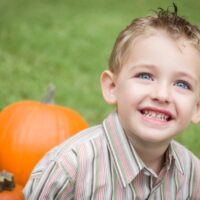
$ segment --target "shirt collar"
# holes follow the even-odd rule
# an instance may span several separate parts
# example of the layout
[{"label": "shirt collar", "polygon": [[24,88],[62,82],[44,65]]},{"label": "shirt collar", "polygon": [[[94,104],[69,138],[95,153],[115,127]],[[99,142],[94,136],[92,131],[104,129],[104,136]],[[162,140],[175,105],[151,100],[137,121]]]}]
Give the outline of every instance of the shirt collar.
[{"label": "shirt collar", "polygon": [[169,148],[171,156],[174,160],[175,161],[175,165],[179,172],[183,175],[184,175],[184,164],[183,160],[180,159],[180,155],[181,157],[182,155],[181,156],[182,152],[179,152],[179,150],[178,146],[179,146],[176,141],[172,140],[172,142],[170,144]]},{"label": "shirt collar", "polygon": [[137,154],[127,138],[119,121],[119,120],[118,116],[116,112],[112,112],[103,122],[103,126],[105,131],[106,137],[108,144],[114,163],[117,173],[124,187],[132,181],[144,167],[144,164]]}]

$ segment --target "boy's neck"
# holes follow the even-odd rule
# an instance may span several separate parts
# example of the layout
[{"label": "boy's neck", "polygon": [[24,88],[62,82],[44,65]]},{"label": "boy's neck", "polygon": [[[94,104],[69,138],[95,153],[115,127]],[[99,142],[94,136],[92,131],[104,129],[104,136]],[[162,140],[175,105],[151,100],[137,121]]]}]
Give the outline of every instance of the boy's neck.
[{"label": "boy's neck", "polygon": [[165,156],[166,151],[169,145],[170,141],[163,144],[150,143],[148,142],[144,144],[142,141],[142,143],[137,140],[133,139],[130,140],[135,149],[137,153],[140,157],[146,166],[151,169],[157,174],[160,172],[164,165],[166,157]]}]

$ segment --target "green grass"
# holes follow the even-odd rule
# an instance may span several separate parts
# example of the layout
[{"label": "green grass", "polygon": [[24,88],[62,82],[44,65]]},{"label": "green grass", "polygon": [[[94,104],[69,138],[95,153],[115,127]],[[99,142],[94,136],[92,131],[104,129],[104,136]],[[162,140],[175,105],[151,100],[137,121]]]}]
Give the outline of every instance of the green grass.
[{"label": "green grass", "polygon": [[[28,0],[0,0],[0,76],[1,81],[0,104],[1,109],[10,104],[17,101],[29,99],[40,101],[45,94],[49,84],[52,83],[56,86],[55,102],[60,105],[70,107],[78,111],[92,125],[100,122],[113,108],[105,104],[101,94],[101,90],[99,82],[99,77],[102,71],[108,67],[107,61],[117,35],[133,18],[149,14],[158,7],[166,7],[171,5],[172,1],[146,0],[68,0],[36,0],[32,1]],[[195,127],[191,126],[177,139],[199,156],[200,156],[200,126]],[[182,0],[177,1],[181,15],[186,17],[195,23],[199,23],[199,14],[200,2],[193,0],[188,1]]]}]

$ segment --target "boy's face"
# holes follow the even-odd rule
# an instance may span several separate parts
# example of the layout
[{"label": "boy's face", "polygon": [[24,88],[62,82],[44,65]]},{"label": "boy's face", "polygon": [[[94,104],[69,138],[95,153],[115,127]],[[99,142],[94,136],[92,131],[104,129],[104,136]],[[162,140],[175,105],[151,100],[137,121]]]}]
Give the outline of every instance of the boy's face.
[{"label": "boy's face", "polygon": [[168,142],[176,135],[186,128],[191,121],[197,123],[200,119],[199,93],[200,91],[200,59],[199,52],[184,39],[180,39],[176,41],[161,33],[153,36],[137,38],[134,45],[131,49],[127,60],[124,64],[119,74],[116,76],[109,71],[102,72],[102,86],[103,94],[107,102],[112,104],[116,104],[120,120],[125,131],[128,135],[143,142],[162,143]]}]

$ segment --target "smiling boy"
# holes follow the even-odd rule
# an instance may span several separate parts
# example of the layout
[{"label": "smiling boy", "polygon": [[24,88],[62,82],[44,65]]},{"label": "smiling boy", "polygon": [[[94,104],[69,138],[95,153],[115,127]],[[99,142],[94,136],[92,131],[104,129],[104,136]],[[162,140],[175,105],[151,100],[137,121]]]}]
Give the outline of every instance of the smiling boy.
[{"label": "smiling boy", "polygon": [[129,54],[118,74],[115,70],[102,72],[102,81],[104,96],[107,102],[111,104],[116,104],[119,118],[122,126],[126,134],[129,138],[135,149],[147,166],[151,167],[155,172],[159,172],[162,166],[163,155],[169,145],[171,139],[187,127],[191,120],[194,124],[199,121],[199,108],[200,76],[200,56],[199,51],[192,46],[191,43],[184,38],[173,38],[164,31],[156,29],[157,30],[147,30],[147,33],[137,37],[130,46]]},{"label": "smiling boy", "polygon": [[34,200],[39,199],[103,199],[107,200],[114,199],[140,199],[173,200],[200,199],[200,160],[181,145],[172,139],[180,133],[191,123],[199,123],[200,117],[200,30],[195,26],[177,15],[176,5],[173,12],[160,9],[156,15],[146,17],[135,20],[119,34],[110,57],[110,69],[103,72],[101,76],[101,83],[103,95],[107,103],[116,105],[116,111],[110,114],[100,125],[87,129],[68,140],[48,153],[35,168],[24,190],[25,198]]}]

